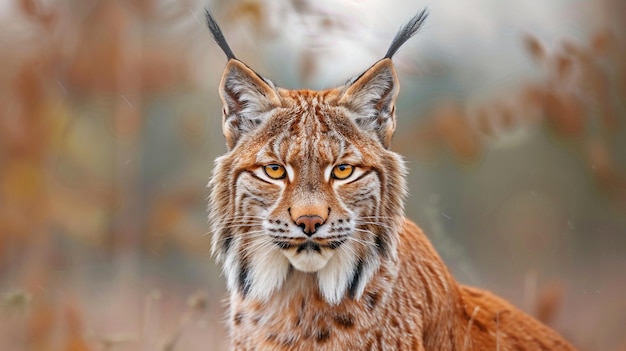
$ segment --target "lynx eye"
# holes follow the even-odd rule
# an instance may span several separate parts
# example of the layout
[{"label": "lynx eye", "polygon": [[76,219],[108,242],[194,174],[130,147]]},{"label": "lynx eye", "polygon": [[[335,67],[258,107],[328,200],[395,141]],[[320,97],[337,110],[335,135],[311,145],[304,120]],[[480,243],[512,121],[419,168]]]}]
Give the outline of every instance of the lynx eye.
[{"label": "lynx eye", "polygon": [[270,164],[263,167],[265,174],[269,177],[276,180],[281,179],[283,179],[286,175],[286,170],[283,166],[276,164]]},{"label": "lynx eye", "polygon": [[331,174],[333,178],[340,180],[346,179],[347,178],[352,175],[354,168],[353,166],[346,164],[342,164],[335,166],[332,170]]}]

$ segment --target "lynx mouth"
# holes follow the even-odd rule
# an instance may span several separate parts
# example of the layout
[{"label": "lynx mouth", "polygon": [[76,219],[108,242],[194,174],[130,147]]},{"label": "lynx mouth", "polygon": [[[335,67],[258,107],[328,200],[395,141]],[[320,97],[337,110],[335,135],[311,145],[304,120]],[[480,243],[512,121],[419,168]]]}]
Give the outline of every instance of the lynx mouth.
[{"label": "lynx mouth", "polygon": [[300,271],[309,273],[318,271],[324,268],[330,259],[336,253],[335,249],[339,247],[347,241],[347,237],[339,237],[312,239],[310,238],[302,240],[301,239],[281,238],[273,237],[274,242],[282,251],[294,268]]},{"label": "lynx mouth", "polygon": [[272,236],[273,242],[275,245],[284,250],[296,249],[296,253],[297,253],[314,251],[321,254],[322,249],[327,249],[334,250],[338,248],[347,241],[347,236],[339,236],[323,238],[307,239],[295,239],[276,236]]},{"label": "lynx mouth", "polygon": [[303,251],[314,251],[318,253],[321,253],[321,248],[320,244],[310,240],[307,240],[307,241],[297,247],[296,251],[297,255]]}]

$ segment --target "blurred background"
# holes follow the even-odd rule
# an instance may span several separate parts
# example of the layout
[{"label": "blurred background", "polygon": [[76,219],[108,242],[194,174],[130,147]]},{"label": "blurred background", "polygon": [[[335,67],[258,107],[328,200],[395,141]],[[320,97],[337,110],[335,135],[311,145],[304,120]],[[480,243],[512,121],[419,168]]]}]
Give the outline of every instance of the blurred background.
[{"label": "blurred background", "polygon": [[582,350],[626,350],[626,2],[619,0],[442,0],[438,1],[310,0],[3,0],[0,4],[0,349],[8,351],[175,350],[225,350],[227,337],[222,323],[224,284],[210,254],[210,235],[206,217],[207,182],[215,157],[225,151],[220,125],[221,111],[217,88],[226,59],[204,26],[203,8],[210,7],[238,57],[283,88],[323,88],[339,85],[381,58],[399,26],[426,5],[432,13],[423,30],[394,57],[402,87],[397,109],[399,128],[392,148],[404,155],[410,168],[407,216],[421,224],[458,280],[492,290],[561,332]]}]

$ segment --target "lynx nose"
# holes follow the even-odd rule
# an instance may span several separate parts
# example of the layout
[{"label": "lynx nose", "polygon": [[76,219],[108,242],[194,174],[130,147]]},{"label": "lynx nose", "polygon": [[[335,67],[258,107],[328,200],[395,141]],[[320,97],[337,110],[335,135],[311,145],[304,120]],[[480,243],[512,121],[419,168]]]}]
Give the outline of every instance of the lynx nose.
[{"label": "lynx nose", "polygon": [[295,223],[302,228],[304,233],[308,236],[312,236],[316,231],[318,227],[325,223],[322,217],[315,215],[302,215],[296,219]]}]

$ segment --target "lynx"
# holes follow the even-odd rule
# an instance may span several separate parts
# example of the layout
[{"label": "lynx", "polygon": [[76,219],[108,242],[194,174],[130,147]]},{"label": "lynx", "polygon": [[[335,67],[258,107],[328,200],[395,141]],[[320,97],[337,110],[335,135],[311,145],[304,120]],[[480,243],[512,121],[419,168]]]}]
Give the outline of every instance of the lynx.
[{"label": "lynx", "polygon": [[456,282],[422,231],[403,215],[406,169],[401,157],[389,149],[396,125],[395,102],[400,88],[391,58],[402,44],[417,32],[427,17],[427,11],[421,11],[399,30],[384,57],[359,76],[336,88],[320,91],[280,89],[236,58],[215,21],[207,11],[207,23],[215,39],[228,58],[219,88],[223,109],[222,125],[228,152],[217,159],[210,183],[210,216],[213,228],[212,251],[222,268],[230,295],[227,320],[233,350],[575,350],[572,346],[552,330],[489,292],[461,285]]}]

